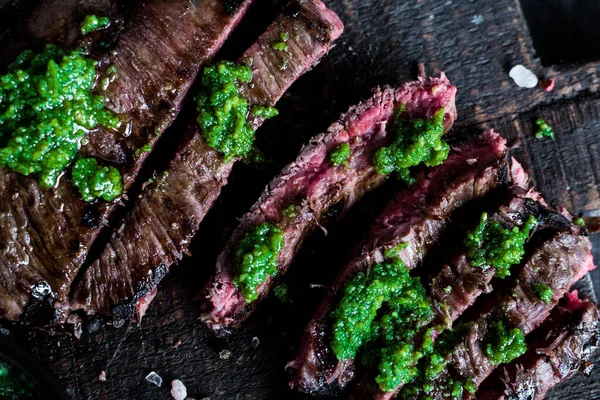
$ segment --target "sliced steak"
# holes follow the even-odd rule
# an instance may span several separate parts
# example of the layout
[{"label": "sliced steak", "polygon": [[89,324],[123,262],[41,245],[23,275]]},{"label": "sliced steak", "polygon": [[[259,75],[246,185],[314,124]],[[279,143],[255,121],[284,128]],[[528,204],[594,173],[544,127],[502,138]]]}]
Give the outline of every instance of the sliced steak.
[{"label": "sliced steak", "polygon": [[[141,317],[154,294],[157,283],[167,272],[170,265],[182,258],[199,225],[227,182],[233,162],[226,162],[220,153],[207,145],[201,135],[196,120],[189,123],[187,140],[180,148],[166,171],[145,188],[133,209],[113,235],[102,254],[86,272],[73,297],[72,309],[84,311],[88,314],[112,314],[120,318]],[[250,105],[274,105],[296,79],[309,70],[326,54],[331,44],[342,32],[343,26],[338,17],[319,0],[308,0],[290,4],[297,12],[284,12],[272,23],[261,37],[240,58],[241,64],[252,58],[253,74],[252,81],[243,88]],[[273,43],[280,41],[283,33],[288,33],[287,52],[273,48]],[[256,117],[252,126],[257,129],[264,120]]]},{"label": "sliced steak", "polygon": [[[497,366],[486,351],[489,335],[493,333],[498,320],[507,323],[507,329],[518,328],[526,336],[542,323],[569,287],[594,267],[590,240],[576,232],[560,232],[544,241],[528,256],[509,293],[494,299],[494,309],[484,313],[476,320],[454,328],[458,333],[458,339],[443,356],[448,362],[436,378],[428,382],[432,389],[426,394],[433,399],[445,399],[453,386],[453,382],[472,382],[476,389],[490,375]],[[546,285],[552,292],[552,299],[548,302],[541,300],[538,293],[537,285]],[[473,398],[473,394],[461,390],[459,398],[468,399]],[[404,387],[401,395],[415,389],[415,383]]]},{"label": "sliced steak", "polygon": [[[138,150],[148,144],[152,145],[177,115],[183,99],[202,64],[211,59],[244,13],[251,0],[241,1],[236,9],[227,11],[221,0],[194,2],[179,0],[149,0],[133,10],[129,22],[120,35],[113,50],[101,57],[103,64],[116,65],[118,76],[107,88],[107,107],[128,121],[121,132],[100,129],[90,132],[82,149],[83,154],[101,159],[119,169],[123,177],[124,191],[132,184],[147,154]],[[45,298],[65,305],[72,282],[86,256],[90,246],[118,201],[85,203],[65,176],[55,189],[43,189],[34,178],[21,175],[3,168],[0,172],[0,246],[0,317],[14,320],[19,319],[28,302]]]},{"label": "sliced steak", "polygon": [[528,342],[528,352],[505,367],[497,369],[482,385],[476,396],[478,400],[542,400],[548,391],[558,383],[571,377],[580,372],[586,373],[593,366],[592,357],[600,345],[600,311],[597,306],[588,301],[582,301],[576,298],[577,293],[567,295],[566,304],[557,306],[543,326],[534,332],[535,339]]},{"label": "sliced steak", "polygon": [[508,183],[509,175],[506,154],[506,141],[495,132],[486,132],[477,140],[457,146],[442,165],[431,169],[428,173],[409,188],[399,192],[377,219],[366,242],[359,252],[339,274],[311,320],[307,325],[298,357],[287,365],[295,372],[290,384],[302,391],[314,394],[324,394],[345,387],[355,374],[351,365],[339,365],[330,345],[329,338],[331,331],[329,316],[335,307],[346,283],[360,271],[368,270],[370,266],[384,261],[384,251],[403,243],[409,244],[398,254],[408,268],[414,269],[422,260],[448,223],[448,217],[461,206],[474,199],[482,197],[492,189]]},{"label": "sliced steak", "polygon": [[[438,336],[444,328],[450,329],[453,323],[483,293],[488,293],[492,291],[490,283],[495,274],[495,268],[482,268],[472,265],[468,258],[466,249],[462,249],[453,255],[448,263],[444,263],[440,271],[431,280],[427,289],[434,310],[435,316],[431,326],[440,328],[433,335]],[[563,231],[569,231],[571,227],[570,221],[561,214],[550,209],[531,197],[538,197],[536,192],[528,192],[520,187],[513,187],[508,201],[488,217],[488,222],[497,221],[505,229],[511,230],[523,226],[530,216],[534,216],[538,222],[535,228],[530,232],[530,238],[536,231],[547,230],[552,232]],[[383,392],[376,383],[373,376],[366,373],[364,377],[354,389],[354,398],[360,398],[361,394],[376,399],[384,400],[391,399],[403,386],[399,386],[393,391]],[[511,178],[519,179],[520,174],[516,174],[511,169]],[[429,326],[426,326],[418,337],[424,337]],[[526,180],[521,179],[517,181],[522,183]]]},{"label": "sliced steak", "polygon": [[[204,291],[206,298],[202,320],[214,329],[218,329],[241,322],[250,314],[253,307],[269,292],[273,279],[269,277],[258,289],[259,299],[249,304],[233,283],[235,271],[235,247],[242,237],[257,226],[266,221],[276,223],[284,234],[284,244],[277,258],[279,275],[284,274],[305,238],[321,221],[324,215],[332,207],[345,209],[353,205],[362,195],[383,183],[389,176],[377,173],[373,165],[373,156],[376,150],[389,142],[392,135],[385,130],[398,105],[405,104],[410,118],[429,118],[444,108],[444,128],[448,131],[455,119],[455,88],[443,75],[439,78],[430,78],[408,83],[398,90],[388,87],[377,89],[374,96],[360,104],[353,107],[325,132],[315,137],[303,148],[295,161],[285,167],[278,176],[269,183],[260,198],[244,216],[217,260],[216,272],[207,285]],[[327,156],[341,143],[351,143],[352,151],[347,167],[332,165]],[[296,206],[296,217],[283,219],[282,211],[289,206]]]}]

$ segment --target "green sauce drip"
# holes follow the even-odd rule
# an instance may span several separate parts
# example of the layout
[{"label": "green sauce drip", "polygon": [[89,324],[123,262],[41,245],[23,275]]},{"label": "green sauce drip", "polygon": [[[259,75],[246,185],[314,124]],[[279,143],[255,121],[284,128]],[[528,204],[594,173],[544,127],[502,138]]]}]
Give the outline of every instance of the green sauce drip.
[{"label": "green sauce drip", "polygon": [[0,77],[0,144],[0,167],[7,167],[23,175],[37,175],[42,186],[47,188],[56,186],[60,175],[73,162],[87,131],[92,130],[100,126],[114,129],[120,126],[119,117],[104,107],[105,99],[92,93],[97,75],[96,68],[97,62],[84,56],[78,51],[66,51],[49,44],[42,53],[35,55],[30,51],[23,52],[8,69],[8,73]]},{"label": "green sauce drip", "polygon": [[383,391],[390,391],[400,384],[407,382],[414,378],[417,372],[415,366],[418,360],[426,354],[432,342],[428,331],[424,338],[418,337],[421,328],[432,320],[433,314],[430,302],[418,278],[411,277],[408,270],[400,260],[376,265],[367,273],[361,271],[345,286],[344,295],[332,316],[334,321],[333,328],[332,348],[338,360],[354,359],[360,348],[365,348],[363,363],[378,367],[379,373],[375,380]]},{"label": "green sauce drip", "polygon": [[286,304],[292,304],[293,302],[289,296],[289,290],[287,285],[283,283],[281,283],[274,287],[273,291],[276,297],[281,303]]},{"label": "green sauce drip", "polygon": [[548,124],[542,119],[537,119],[535,122],[538,127],[538,129],[536,133],[535,132],[535,137],[539,139],[539,138],[546,137],[551,139],[554,140],[554,133],[552,129],[549,124]]},{"label": "green sauce drip", "polygon": [[85,17],[81,26],[81,34],[85,36],[90,33],[108,27],[110,24],[110,19],[107,17],[98,17],[94,15],[89,15]]},{"label": "green sauce drip", "polygon": [[77,160],[72,170],[72,181],[74,185],[79,191],[83,199],[88,202],[101,198],[106,201],[111,201],[117,197],[122,193],[122,185],[121,174],[116,168],[112,167],[100,166],[94,158],[82,158]]},{"label": "green sauce drip", "polygon": [[447,158],[450,147],[442,138],[444,131],[443,123],[444,117],[444,109],[439,110],[431,119],[413,119],[409,120],[403,117],[404,106],[396,110],[393,126],[395,130],[394,142],[389,147],[383,147],[375,153],[373,162],[377,171],[382,174],[388,174],[396,171],[399,177],[409,184],[413,184],[414,180],[410,175],[409,169],[422,163],[428,166],[435,166],[440,164]]},{"label": "green sauce drip", "polygon": [[521,228],[515,227],[511,230],[502,228],[498,221],[488,222],[488,215],[484,212],[481,217],[479,225],[472,231],[468,232],[465,242],[468,258],[473,265],[483,268],[492,267],[496,269],[496,275],[502,279],[510,275],[510,267],[520,262],[525,253],[524,247],[525,243],[529,237],[531,230],[537,225],[537,221],[533,216],[529,216],[525,224]]},{"label": "green sauce drip", "polygon": [[549,304],[552,302],[554,293],[552,289],[547,285],[543,284],[535,283],[534,286],[534,290],[537,295],[544,303]]},{"label": "green sauce drip", "polygon": [[342,165],[346,166],[348,165],[348,161],[350,157],[351,152],[350,151],[350,145],[347,143],[343,143],[338,146],[329,154],[329,159],[333,166],[338,166]]},{"label": "green sauce drip", "polygon": [[[202,75],[201,82],[202,86],[195,99],[198,113],[197,121],[201,131],[202,136],[209,146],[213,147],[224,155],[225,161],[229,162],[236,158],[247,158],[254,149],[254,144],[255,131],[248,120],[249,106],[247,99],[242,96],[240,92],[241,84],[250,82],[252,78],[252,69],[245,65],[240,65],[227,61],[222,61],[214,65],[205,68]],[[260,117],[269,118],[276,115],[276,110],[271,107],[254,106],[253,111],[257,112]]]},{"label": "green sauce drip", "polygon": [[41,395],[36,389],[32,382],[28,379],[26,375],[15,367],[9,364],[0,361],[0,399],[39,399],[43,397]]},{"label": "green sauce drip", "polygon": [[279,253],[283,246],[283,235],[280,229],[268,222],[264,222],[251,231],[245,234],[236,247],[235,260],[237,268],[233,283],[241,292],[246,301],[250,303],[258,298],[257,290],[258,286],[264,282],[268,276],[274,276],[277,272],[278,261],[277,261]]},{"label": "green sauce drip", "polygon": [[585,227],[585,220],[583,218],[579,217],[580,218],[575,219],[574,223],[578,226],[583,227]]},{"label": "green sauce drip", "polygon": [[289,37],[288,32],[284,32],[280,34],[280,41],[273,44],[272,48],[279,51],[286,51],[288,50],[287,43],[286,43]]},{"label": "green sauce drip", "polygon": [[485,349],[487,355],[494,364],[498,365],[503,363],[507,363],[524,354],[527,349],[523,332],[518,328],[509,329],[503,321],[497,321],[490,325],[490,329],[488,332],[488,343]]}]

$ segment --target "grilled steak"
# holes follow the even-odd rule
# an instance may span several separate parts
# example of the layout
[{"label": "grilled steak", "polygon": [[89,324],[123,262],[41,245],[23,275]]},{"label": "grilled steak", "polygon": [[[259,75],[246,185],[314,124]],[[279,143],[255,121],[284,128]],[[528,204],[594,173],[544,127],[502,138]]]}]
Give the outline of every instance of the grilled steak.
[{"label": "grilled steak", "polygon": [[[113,51],[102,56],[102,63],[115,65],[119,75],[108,87],[106,94],[108,107],[127,121],[124,131],[118,133],[105,129],[90,132],[82,149],[83,154],[101,159],[120,169],[125,191],[133,182],[147,154],[135,151],[148,144],[152,145],[178,113],[182,101],[201,65],[212,57],[241,17],[251,0],[243,1],[233,13],[227,12],[221,0],[210,0],[199,2],[164,0],[150,0],[133,10],[128,24],[120,35]],[[0,214],[1,218],[0,243],[0,317],[15,320],[19,318],[27,304],[34,299],[49,299],[65,304],[73,280],[100,228],[117,202],[87,204],[65,177],[55,189],[42,189],[35,178],[20,175],[8,169],[2,169],[0,173]]]},{"label": "grilled steak", "polygon": [[[490,283],[496,272],[495,268],[482,268],[472,265],[468,258],[466,248],[462,250],[452,257],[450,262],[444,264],[440,272],[431,279],[427,289],[435,312],[435,318],[431,326],[441,328],[435,332],[436,337],[444,327],[451,328],[452,324],[484,292],[488,292],[492,290]],[[531,233],[546,229],[550,231],[569,231],[571,227],[570,222],[562,215],[549,209],[530,197],[539,197],[533,192],[528,192],[520,187],[513,187],[511,196],[506,204],[499,207],[497,211],[490,215],[488,221],[498,221],[503,228],[509,230],[524,225],[529,216],[534,216],[538,223]],[[367,374],[354,389],[353,394],[355,398],[367,397],[381,400],[390,399],[401,389],[401,385],[393,391],[383,392],[375,382],[374,377]],[[429,327],[424,327],[422,334],[424,335]],[[515,176],[512,170],[510,176]]]},{"label": "grilled steak", "polygon": [[[387,176],[377,172],[373,165],[374,152],[391,140],[386,128],[398,104],[404,104],[411,118],[430,118],[444,107],[444,127],[447,132],[456,118],[454,99],[455,89],[443,75],[439,78],[422,78],[418,81],[409,83],[398,89],[389,88],[377,89],[373,97],[358,105],[353,107],[325,132],[313,138],[309,144],[303,148],[295,161],[285,167],[279,175],[270,182],[260,198],[244,216],[217,260],[216,272],[204,290],[206,298],[202,320],[215,329],[238,323],[245,319],[260,299],[248,304],[233,282],[235,265],[235,247],[244,235],[264,222],[276,222],[284,235],[283,246],[277,258],[277,270],[280,275],[285,272],[304,239],[320,222],[327,211],[333,206],[344,209],[353,205],[362,195],[384,182]],[[351,140],[353,150],[347,167],[335,167],[327,157],[337,146]],[[268,278],[257,289],[259,298],[264,297],[269,291],[274,279]],[[283,219],[282,211],[289,206],[295,207],[295,217]]]},{"label": "grilled steak", "polygon": [[448,222],[448,217],[461,206],[474,199],[482,197],[492,189],[508,182],[509,178],[506,154],[505,140],[494,132],[487,132],[476,141],[457,146],[442,165],[431,169],[427,174],[408,189],[400,191],[377,219],[366,242],[360,251],[340,273],[312,319],[307,325],[298,357],[288,365],[295,372],[290,384],[305,392],[321,394],[345,387],[354,374],[352,365],[338,365],[337,360],[330,346],[328,337],[331,331],[329,316],[335,307],[346,282],[359,272],[367,270],[370,266],[383,261],[385,250],[404,242],[409,245],[401,250],[399,256],[408,268],[413,269],[422,261],[429,248],[433,245]]},{"label": "grilled steak", "polygon": [[[432,389],[426,394],[433,399],[444,399],[455,382],[471,382],[476,389],[497,366],[486,350],[491,336],[496,335],[497,324],[501,321],[511,328],[518,328],[525,336],[544,321],[569,287],[594,267],[589,239],[576,232],[560,232],[544,241],[530,254],[516,278],[510,292],[494,300],[494,309],[484,313],[475,321],[454,328],[460,337],[444,355],[448,362],[437,376],[428,383]],[[545,285],[552,293],[551,299],[542,300],[537,290],[538,285]],[[474,396],[466,390],[461,391],[460,398],[468,399]],[[415,383],[404,387],[402,394],[415,390]]]},{"label": "grilled steak", "polygon": [[541,400],[551,388],[561,381],[568,379],[579,372],[587,372],[592,365],[591,357],[600,345],[600,311],[592,302],[577,300],[577,293],[566,295],[566,304],[557,306],[543,326],[534,332],[534,340],[528,341],[528,352],[505,367],[497,369],[482,385],[476,397],[481,400]]},{"label": "grilled steak", "polygon": [[[208,146],[200,134],[197,121],[189,123],[187,140],[180,148],[166,171],[144,190],[131,212],[112,236],[101,256],[91,265],[74,294],[72,308],[82,310],[89,314],[112,314],[120,318],[141,317],[154,294],[157,283],[167,272],[170,265],[182,258],[199,225],[227,182],[234,161],[227,163],[218,151]],[[336,14],[326,8],[320,0],[309,0],[291,4],[298,11],[292,14],[283,12],[258,40],[239,58],[242,64],[251,58],[254,71],[252,81],[243,88],[250,105],[274,105],[297,78],[309,70],[325,55],[333,41],[342,33],[343,26]],[[279,41],[282,33],[289,34],[286,51],[275,49],[272,44]],[[257,128],[263,123],[263,118],[255,118],[252,128]]]}]

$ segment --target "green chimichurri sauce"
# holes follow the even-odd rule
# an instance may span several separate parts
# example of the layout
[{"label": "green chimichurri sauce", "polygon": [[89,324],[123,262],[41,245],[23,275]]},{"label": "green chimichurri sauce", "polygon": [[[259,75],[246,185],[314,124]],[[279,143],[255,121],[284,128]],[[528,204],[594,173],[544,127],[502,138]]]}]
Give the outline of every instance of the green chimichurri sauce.
[{"label": "green chimichurri sauce", "polygon": [[534,288],[535,292],[540,299],[547,304],[549,304],[552,302],[554,293],[552,289],[547,285],[538,283],[534,283]]},{"label": "green chimichurri sauce", "polygon": [[[255,131],[248,119],[249,113],[249,106],[248,101],[240,92],[241,84],[250,82],[252,78],[252,69],[245,65],[240,65],[227,61],[222,61],[214,65],[204,68],[201,79],[201,88],[195,99],[198,113],[197,121],[201,130],[201,134],[207,144],[223,154],[227,163],[237,158],[246,159],[254,149],[254,144]],[[257,116],[269,118],[277,114],[273,107],[255,106],[253,110]]]},{"label": "green chimichurri sauce", "polygon": [[329,154],[329,159],[333,166],[338,166],[343,165],[347,167],[350,156],[350,145],[347,143],[343,143],[338,146]]},{"label": "green chimichurri sauce", "polygon": [[431,345],[429,330],[423,339],[418,337],[421,328],[432,320],[433,313],[430,301],[418,278],[411,277],[408,270],[400,260],[394,260],[388,263],[377,264],[367,273],[361,272],[346,285],[342,299],[332,316],[334,322],[333,327],[332,348],[338,360],[354,359],[360,348],[364,350],[363,363],[378,368],[379,373],[375,379],[383,391],[393,390],[397,386],[413,379],[417,371],[414,366]]},{"label": "green chimichurri sauce", "polygon": [[431,119],[407,119],[403,116],[405,107],[401,107],[396,110],[392,127],[395,136],[391,145],[380,149],[375,153],[373,162],[377,171],[382,174],[388,174],[396,171],[399,177],[410,184],[415,181],[410,175],[409,169],[422,163],[428,166],[435,166],[440,164],[447,158],[449,151],[449,146],[442,138],[444,131],[443,125],[444,115],[444,109],[439,110]]},{"label": "green chimichurri sauce", "polygon": [[82,197],[85,201],[90,202],[100,198],[106,201],[111,201],[117,197],[122,193],[122,181],[120,172],[114,167],[99,166],[96,160],[92,158],[82,158],[77,160],[72,169],[72,181],[74,185],[79,191]]},{"label": "green chimichurri sauce", "polygon": [[279,42],[273,43],[272,48],[279,51],[286,51],[288,50],[287,43],[286,43],[289,37],[288,32],[284,32],[280,34],[280,40]]},{"label": "green chimichurri sauce", "polygon": [[251,231],[245,234],[236,247],[235,256],[236,268],[236,272],[233,283],[241,292],[246,301],[250,303],[258,298],[257,290],[258,286],[264,282],[268,276],[274,276],[277,272],[278,261],[277,261],[279,253],[283,246],[283,234],[281,230],[271,223],[264,222]]},{"label": "green chimichurri sauce", "polygon": [[537,119],[535,122],[538,127],[538,129],[535,134],[535,137],[539,139],[539,138],[546,137],[554,140],[554,133],[552,129],[549,124],[548,124],[542,119]]},{"label": "green chimichurri sauce", "polygon": [[484,212],[481,217],[479,225],[472,231],[468,232],[465,241],[465,245],[467,249],[467,255],[471,263],[478,267],[485,268],[492,267],[496,269],[496,276],[504,278],[510,275],[510,267],[520,262],[525,253],[524,245],[528,238],[532,229],[537,225],[537,221],[533,216],[529,216],[526,222],[521,228],[505,229],[496,221],[488,222],[488,215]]},{"label": "green chimichurri sauce", "polygon": [[488,334],[488,343],[485,349],[487,355],[494,364],[498,365],[503,363],[507,363],[525,353],[527,349],[523,332],[518,328],[509,329],[504,321],[497,321],[491,325]]},{"label": "green chimichurri sauce", "polygon": [[576,219],[575,218],[574,222],[577,226],[584,227],[585,227],[585,220],[582,218],[580,217]]},{"label": "green chimichurri sauce", "polygon": [[15,400],[38,399],[43,398],[37,389],[24,373],[20,371],[12,365],[4,362],[0,362],[0,398],[7,400]]},{"label": "green chimichurri sauce", "polygon": [[39,179],[41,186],[47,188],[56,186],[59,177],[73,161],[87,132],[101,126],[114,129],[120,126],[120,119],[105,107],[105,98],[92,93],[97,76],[96,61],[86,57],[80,51],[66,51],[49,44],[42,52],[36,55],[30,51],[25,51],[9,66],[7,74],[0,76],[0,167],[7,167],[23,175],[36,175]]},{"label": "green chimichurri sauce", "polygon": [[110,24],[110,19],[107,17],[98,17],[94,15],[89,15],[85,17],[83,22],[81,26],[81,34],[85,36],[90,33],[108,27]]}]

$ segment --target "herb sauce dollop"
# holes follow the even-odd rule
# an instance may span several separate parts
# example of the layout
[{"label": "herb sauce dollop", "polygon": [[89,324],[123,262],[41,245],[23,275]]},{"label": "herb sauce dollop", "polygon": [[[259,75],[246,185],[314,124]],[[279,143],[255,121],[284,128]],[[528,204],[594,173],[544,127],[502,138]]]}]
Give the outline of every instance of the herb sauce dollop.
[{"label": "herb sauce dollop", "polygon": [[450,148],[442,138],[444,131],[443,123],[445,112],[443,108],[436,113],[429,119],[407,119],[404,115],[405,107],[399,107],[395,113],[392,128],[394,132],[394,140],[388,147],[383,147],[376,152],[373,160],[374,166],[379,173],[384,174],[396,172],[399,177],[410,185],[415,181],[410,175],[409,169],[422,163],[427,166],[438,166],[447,158]]},{"label": "herb sauce dollop", "polygon": [[105,97],[93,93],[97,77],[97,62],[77,50],[68,51],[48,44],[41,53],[35,54],[29,50],[24,52],[10,65],[7,74],[0,76],[0,167],[6,167],[24,175],[36,175],[42,187],[49,188],[56,186],[59,178],[73,161],[87,132],[102,126],[112,129],[120,127],[120,120],[116,115],[105,107]]}]

